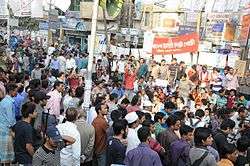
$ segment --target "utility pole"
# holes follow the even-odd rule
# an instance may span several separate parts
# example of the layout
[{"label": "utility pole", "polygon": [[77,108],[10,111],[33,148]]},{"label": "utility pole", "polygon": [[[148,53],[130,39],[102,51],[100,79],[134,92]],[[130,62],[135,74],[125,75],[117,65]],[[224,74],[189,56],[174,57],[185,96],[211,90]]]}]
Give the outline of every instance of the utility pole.
[{"label": "utility pole", "polygon": [[[196,29],[198,36],[200,33],[200,31],[202,19],[202,9],[198,14],[197,20],[197,24]],[[198,64],[199,58],[199,50],[197,53],[197,57],[196,64]],[[191,57],[192,61],[193,61],[193,57]],[[193,54],[190,55],[193,56]],[[193,62],[191,63],[193,64]]]},{"label": "utility pole", "polygon": [[95,44],[96,34],[97,18],[98,14],[99,0],[94,0],[93,8],[92,21],[91,33],[90,42],[90,49],[88,59],[87,76],[87,78],[85,80],[85,85],[84,98],[84,102],[82,106],[83,109],[84,107],[87,111],[91,103],[91,98],[92,80],[92,70],[93,62],[94,52]]},{"label": "utility pole", "polygon": [[47,46],[47,50],[49,48],[51,43],[50,43],[52,39],[51,23],[51,16],[52,4],[52,0],[50,0],[49,3],[48,19],[48,35]]},{"label": "utility pole", "polygon": [[106,44],[105,53],[106,53],[106,55],[109,50],[108,38],[107,25],[106,10],[106,8],[102,8],[103,14],[104,24],[105,36],[106,40]]},{"label": "utility pole", "polygon": [[131,30],[132,16],[132,4],[131,0],[128,0],[129,4],[128,3],[129,7],[129,18],[128,22],[129,30],[129,54],[131,54]]},{"label": "utility pole", "polygon": [[7,2],[8,15],[7,16],[7,31],[6,29],[7,35],[7,47],[9,45],[10,35],[10,20],[11,16],[9,15],[11,15],[10,10],[9,0]]}]

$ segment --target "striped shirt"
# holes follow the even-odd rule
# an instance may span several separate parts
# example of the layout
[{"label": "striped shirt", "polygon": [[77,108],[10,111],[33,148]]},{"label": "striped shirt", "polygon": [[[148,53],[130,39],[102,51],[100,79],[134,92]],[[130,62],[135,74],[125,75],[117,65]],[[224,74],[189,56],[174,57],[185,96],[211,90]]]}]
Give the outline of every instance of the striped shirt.
[{"label": "striped shirt", "polygon": [[65,146],[62,144],[59,146],[61,147],[54,151],[48,150],[44,145],[38,149],[35,153],[33,157],[32,165],[35,166],[60,166],[60,150]]}]

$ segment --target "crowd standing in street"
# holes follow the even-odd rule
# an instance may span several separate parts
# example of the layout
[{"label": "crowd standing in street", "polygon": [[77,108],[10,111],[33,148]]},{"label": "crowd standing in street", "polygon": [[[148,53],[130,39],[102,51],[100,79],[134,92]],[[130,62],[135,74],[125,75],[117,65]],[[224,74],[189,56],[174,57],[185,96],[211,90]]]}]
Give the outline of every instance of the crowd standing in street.
[{"label": "crowd standing in street", "polygon": [[11,55],[0,56],[0,162],[4,165],[18,164],[22,165],[47,166],[123,166],[217,166],[244,166],[250,163],[250,74],[248,70],[244,77],[238,77],[237,72],[234,68],[227,66],[221,69],[215,67],[210,70],[208,66],[199,64],[190,67],[174,58],[168,63],[164,58],[159,62],[142,58],[137,59],[132,55],[124,55],[118,56],[111,53],[103,53],[100,58],[94,58],[92,73],[93,86],[91,92],[91,102],[89,106],[84,105],[84,95],[85,79],[87,78],[88,54],[83,52],[77,47],[70,47],[66,45],[52,45],[47,49],[32,43],[27,46],[20,44]]}]

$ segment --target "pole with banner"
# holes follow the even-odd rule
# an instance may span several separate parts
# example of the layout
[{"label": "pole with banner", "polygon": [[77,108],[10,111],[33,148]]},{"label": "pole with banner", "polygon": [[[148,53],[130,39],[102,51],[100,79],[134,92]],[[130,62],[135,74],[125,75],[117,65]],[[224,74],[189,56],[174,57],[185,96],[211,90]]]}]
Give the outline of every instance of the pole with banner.
[{"label": "pole with banner", "polygon": [[92,80],[92,70],[93,62],[94,52],[95,46],[96,34],[97,18],[98,14],[99,0],[94,0],[93,8],[92,21],[91,33],[90,40],[90,47],[88,59],[87,75],[87,79],[85,79],[85,85],[84,98],[84,102],[82,106],[86,110],[88,109],[91,103],[91,98]]}]

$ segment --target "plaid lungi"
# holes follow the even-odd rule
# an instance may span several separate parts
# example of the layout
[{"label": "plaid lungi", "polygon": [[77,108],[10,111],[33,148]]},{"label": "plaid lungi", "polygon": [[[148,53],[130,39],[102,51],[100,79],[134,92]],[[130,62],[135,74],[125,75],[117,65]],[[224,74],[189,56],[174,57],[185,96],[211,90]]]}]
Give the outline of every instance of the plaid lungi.
[{"label": "plaid lungi", "polygon": [[0,128],[0,163],[5,163],[11,161],[15,160],[14,159],[14,152],[13,143],[13,139],[11,135],[11,132],[8,128],[7,131],[4,131],[4,130]]}]

